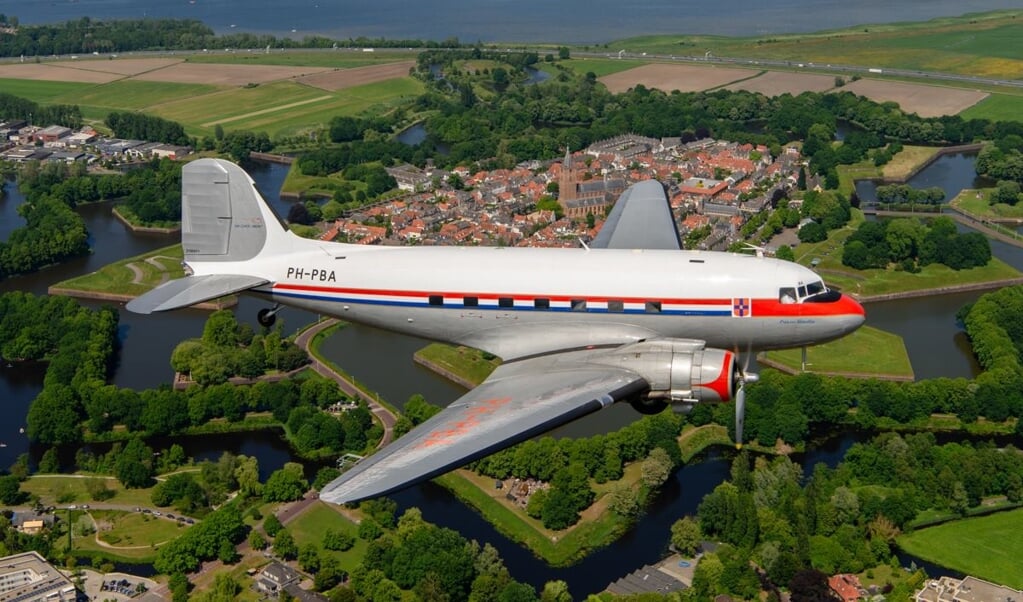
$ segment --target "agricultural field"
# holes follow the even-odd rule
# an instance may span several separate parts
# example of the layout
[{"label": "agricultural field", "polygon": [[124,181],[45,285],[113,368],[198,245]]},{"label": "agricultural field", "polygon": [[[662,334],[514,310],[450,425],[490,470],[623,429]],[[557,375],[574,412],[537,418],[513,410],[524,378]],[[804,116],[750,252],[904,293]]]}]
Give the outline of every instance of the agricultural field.
[{"label": "agricultural field", "polygon": [[654,88],[669,92],[676,90],[683,92],[700,91],[719,87],[736,81],[754,77],[757,71],[736,68],[708,67],[685,64],[676,64],[654,63],[604,76],[599,79],[612,93],[624,92],[640,84],[648,88]]},{"label": "agricultural field", "polygon": [[642,61],[626,59],[625,60],[612,58],[594,58],[583,57],[579,58],[575,58],[559,63],[578,73],[584,74],[590,72],[594,73],[597,77],[601,77],[643,66],[649,63]]},{"label": "agricultural field", "polygon": [[965,119],[974,119],[972,118],[995,120],[1023,120],[1023,95],[1013,94],[993,93],[977,103],[963,111],[960,115]]},{"label": "agricultural field", "polygon": [[178,63],[162,68],[144,72],[135,76],[138,80],[151,81],[202,84],[213,84],[229,86],[244,86],[297,78],[327,69],[323,67],[301,67],[266,65],[252,65],[189,63]]},{"label": "agricultural field", "polygon": [[730,90],[742,90],[760,93],[770,97],[776,96],[787,93],[795,95],[808,91],[815,92],[822,92],[835,88],[835,77],[828,75],[804,73],[773,71],[767,71],[755,77],[730,84],[723,88]]},{"label": "agricultural field", "polygon": [[260,49],[242,51],[197,53],[189,55],[185,60],[190,63],[204,63],[254,65],[268,65],[335,68],[354,68],[391,63],[396,61],[415,60],[420,51],[395,51],[379,49],[372,53],[366,53],[359,50],[341,49],[320,51],[305,49],[291,49],[285,50],[273,49],[268,53]]},{"label": "agricultural field", "polygon": [[922,117],[932,117],[944,115],[955,115],[976,104],[988,96],[986,92],[941,86],[934,86],[876,79],[862,79],[850,83],[841,89],[880,102],[897,102],[902,110],[908,113],[916,113]]},{"label": "agricultural field", "polygon": [[373,65],[348,69],[336,69],[298,78],[300,83],[330,91],[335,91],[388,80],[406,77],[415,65],[415,61],[404,61],[383,65]]},{"label": "agricultural field", "polygon": [[205,95],[217,91],[218,87],[210,85],[155,82],[142,81],[131,79],[122,79],[110,83],[93,86],[83,89],[79,87],[53,98],[52,103],[78,104],[84,112],[94,110],[106,113],[113,111],[131,111],[146,110],[154,106],[177,100]]},{"label": "agricultural field", "polygon": [[631,52],[700,56],[709,51],[715,56],[772,59],[803,63],[856,65],[877,68],[887,67],[926,71],[941,71],[995,78],[1016,79],[1023,77],[1023,25],[1016,20],[1023,12],[1014,10],[936,19],[924,22],[871,25],[806,34],[788,34],[742,38],[715,36],[644,36],[615,42],[612,47],[628,47]]},{"label": "agricultural field", "polygon": [[65,101],[59,100],[66,95],[73,97],[77,94],[92,88],[91,84],[71,82],[5,78],[0,75],[0,88],[3,92],[44,104],[60,104]]},{"label": "agricultural field", "polygon": [[944,566],[1000,584],[1019,589],[1023,588],[1023,565],[1018,561],[1023,553],[1023,539],[1013,535],[1023,532],[1023,508],[982,517],[960,520],[933,527],[918,530],[898,537],[898,546],[909,553]]},{"label": "agricultural field", "polygon": [[97,84],[110,82],[123,77],[114,73],[62,66],[55,63],[19,63],[0,65],[0,78],[5,78],[27,80],[35,80]]}]

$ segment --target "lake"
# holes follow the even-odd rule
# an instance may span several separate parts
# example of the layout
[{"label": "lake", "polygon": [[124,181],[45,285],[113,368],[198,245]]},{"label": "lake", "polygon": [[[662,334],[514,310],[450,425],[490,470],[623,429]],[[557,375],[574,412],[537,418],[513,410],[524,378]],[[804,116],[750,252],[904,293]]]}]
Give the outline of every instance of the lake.
[{"label": "lake", "polygon": [[338,2],[334,0],[175,0],[52,0],[46,1],[0,0],[0,13],[18,17],[22,23],[33,24],[62,22],[87,16],[96,19],[190,18],[201,20],[220,34],[239,32],[263,33],[296,38],[320,34],[337,39],[372,38],[441,40],[456,36],[461,42],[545,42],[579,44],[601,44],[629,37],[656,34],[703,34],[748,36],[793,32],[807,32],[872,23],[916,21],[971,12],[1019,8],[1017,0],[905,0],[893,3],[887,0],[799,0],[706,2],[657,0],[622,2],[611,0],[564,0],[554,3],[538,0],[443,0],[439,2],[409,2],[405,0],[386,0]]}]

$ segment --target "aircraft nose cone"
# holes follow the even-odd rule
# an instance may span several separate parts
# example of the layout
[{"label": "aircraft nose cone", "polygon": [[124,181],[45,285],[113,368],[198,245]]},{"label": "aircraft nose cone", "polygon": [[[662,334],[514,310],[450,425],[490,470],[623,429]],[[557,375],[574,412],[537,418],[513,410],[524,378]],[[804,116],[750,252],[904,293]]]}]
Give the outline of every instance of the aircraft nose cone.
[{"label": "aircraft nose cone", "polygon": [[865,311],[862,305],[857,301],[848,295],[843,295],[840,302],[841,308],[841,314],[847,317],[848,332],[852,332],[864,324],[866,319],[865,315]]}]

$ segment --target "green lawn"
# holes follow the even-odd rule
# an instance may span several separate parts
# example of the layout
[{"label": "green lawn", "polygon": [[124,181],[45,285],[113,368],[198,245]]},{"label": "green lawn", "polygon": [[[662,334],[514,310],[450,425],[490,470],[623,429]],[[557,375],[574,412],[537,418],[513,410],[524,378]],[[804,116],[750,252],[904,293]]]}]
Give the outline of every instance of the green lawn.
[{"label": "green lawn", "polygon": [[[21,484],[21,489],[30,494],[38,495],[44,505],[60,505],[88,503],[92,501],[85,484],[89,478],[104,479],[108,489],[114,491],[114,496],[104,501],[110,504],[122,504],[132,506],[152,506],[151,489],[125,489],[116,478],[103,476],[41,475],[33,475]],[[63,499],[66,501],[58,503],[58,499]]]},{"label": "green lawn", "polygon": [[1013,94],[994,93],[960,113],[961,117],[965,119],[988,119],[993,121],[1002,120],[1013,120],[1018,121],[1023,120],[1023,95]]},{"label": "green lawn", "polygon": [[312,542],[322,547],[323,533],[328,529],[347,532],[357,539],[353,548],[345,552],[325,551],[337,557],[343,569],[350,572],[360,565],[368,547],[367,542],[357,538],[358,526],[323,502],[315,502],[312,506],[286,525],[287,530],[292,534],[298,546]]},{"label": "green lawn", "polygon": [[649,62],[634,60],[621,60],[613,58],[594,58],[582,57],[560,62],[560,64],[577,72],[584,74],[592,71],[597,77],[600,77],[627,70],[647,64]]},{"label": "green lawn", "polygon": [[900,548],[911,554],[947,567],[997,583],[1019,589],[1023,588],[1023,564],[1019,560],[1023,555],[1023,538],[1019,537],[1023,530],[1023,508],[982,517],[966,519],[916,531],[899,537],[897,541]]},{"label": "green lawn", "polygon": [[[161,282],[165,273],[171,279],[180,278],[185,274],[181,265],[183,255],[181,245],[178,244],[106,265],[96,272],[64,281],[54,285],[59,288],[130,295],[139,295],[153,288]],[[137,284],[133,283],[134,272],[127,267],[130,263],[143,273],[143,279]],[[163,271],[159,269],[146,259],[152,259],[163,267]]]},{"label": "green lawn", "polygon": [[119,80],[106,84],[92,86],[86,89],[74,89],[51,100],[56,103],[77,104],[84,109],[112,111],[123,111],[140,110],[170,102],[207,95],[221,88],[211,85],[144,81],[138,80]]},{"label": "green lawn", "polygon": [[950,202],[950,204],[971,215],[983,218],[995,219],[1002,218],[1023,218],[1023,203],[1013,206],[1002,203],[992,205],[990,202],[994,189],[965,189]]},{"label": "green lawn", "polygon": [[833,285],[845,292],[864,297],[1005,280],[1020,277],[1021,272],[994,257],[987,266],[957,271],[940,264],[934,264],[924,267],[917,275],[892,269],[856,270],[841,264],[843,244],[863,220],[862,213],[854,209],[854,217],[845,228],[831,232],[824,242],[800,244],[794,251],[796,260],[803,265],[809,265],[814,258],[821,260],[816,269],[829,285]]},{"label": "green lawn", "polygon": [[39,103],[58,103],[65,102],[57,99],[67,96],[71,96],[94,87],[96,84],[67,82],[0,78],[0,88],[3,92]]},{"label": "green lawn", "polygon": [[145,546],[150,553],[157,547],[177,537],[187,529],[188,525],[166,518],[160,518],[141,512],[106,510],[90,510],[89,512],[99,525],[109,524],[111,529],[101,529],[98,534],[101,541],[117,548],[120,554],[140,549]]},{"label": "green lawn", "polygon": [[448,345],[439,343],[433,343],[416,352],[416,356],[440,368],[449,372],[475,386],[487,378],[500,363],[498,358],[487,360],[481,351],[465,347]]},{"label": "green lawn", "polygon": [[[860,374],[881,377],[913,378],[911,363],[902,338],[897,335],[864,325],[854,333],[832,342],[807,347],[807,370],[811,372]],[[766,358],[797,372],[801,370],[802,356],[801,348],[767,352]]]}]

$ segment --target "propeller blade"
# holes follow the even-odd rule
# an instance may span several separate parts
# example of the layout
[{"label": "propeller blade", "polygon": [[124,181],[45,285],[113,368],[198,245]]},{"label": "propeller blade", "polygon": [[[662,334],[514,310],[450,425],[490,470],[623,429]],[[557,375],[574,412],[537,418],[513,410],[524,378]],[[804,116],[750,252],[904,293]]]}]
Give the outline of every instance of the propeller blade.
[{"label": "propeller blade", "polygon": [[736,394],[735,405],[735,439],[736,449],[741,449],[743,442],[743,436],[745,412],[745,385],[743,382],[740,386]]}]

